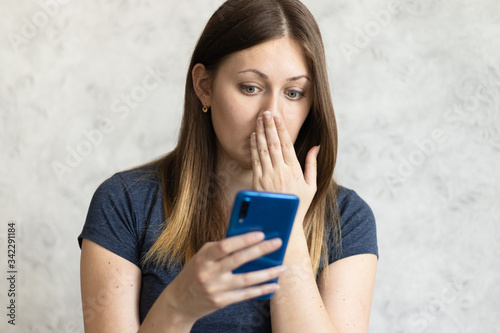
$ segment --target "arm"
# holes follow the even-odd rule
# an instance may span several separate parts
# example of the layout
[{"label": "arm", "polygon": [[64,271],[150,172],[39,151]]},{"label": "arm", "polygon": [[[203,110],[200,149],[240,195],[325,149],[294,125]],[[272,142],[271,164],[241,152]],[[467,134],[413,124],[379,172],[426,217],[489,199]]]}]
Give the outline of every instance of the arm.
[{"label": "arm", "polygon": [[81,279],[81,291],[84,321],[85,332],[137,332],[139,328],[139,313],[138,308],[141,283],[141,273],[139,268],[127,260],[117,255],[103,247],[87,239],[83,239],[82,244],[80,275]]},{"label": "arm", "polygon": [[81,285],[85,332],[109,333],[114,332],[174,332],[178,333],[190,331],[196,320],[227,305],[274,292],[278,289],[278,284],[260,284],[280,276],[283,272],[282,267],[275,267],[264,270],[242,274],[232,274],[232,270],[247,262],[279,249],[282,241],[278,239],[263,241],[264,233],[254,232],[228,238],[221,241],[206,243],[184,267],[177,277],[162,292],[148,313],[141,326],[139,316],[139,297],[141,286],[141,271],[137,266],[90,240],[83,239],[81,262]]},{"label": "arm", "polygon": [[337,327],[339,332],[368,332],[372,298],[375,281],[377,262],[377,256],[373,254],[361,254],[342,259],[329,265],[327,269],[329,273],[328,277],[322,274],[319,280],[320,292],[328,312]]},{"label": "arm", "polygon": [[[305,239],[303,232],[297,228],[293,232],[285,258],[284,264],[288,267],[288,271],[279,278],[280,289],[271,300],[271,315],[273,332],[312,332],[316,333],[325,332],[368,332],[369,316],[374,284],[377,261],[377,256],[370,254],[364,254],[346,258],[329,265],[321,275],[317,285],[313,273]],[[328,276],[324,273],[328,270]]]},{"label": "arm", "polygon": [[141,286],[141,271],[137,266],[99,245],[87,239],[83,239],[81,259],[81,285],[85,332],[115,332],[119,333],[130,332],[159,332],[161,326],[163,332],[189,332],[192,324],[183,320],[168,308],[168,303],[164,300],[169,297],[168,292],[162,293],[158,301],[154,304],[142,326],[140,326],[139,313],[139,297]]},{"label": "arm", "polygon": [[271,300],[271,317],[273,332],[320,332],[367,332],[377,259],[375,255],[365,254],[346,258],[332,264],[324,270],[329,272],[328,278],[324,273],[320,278],[320,287],[317,286],[303,229],[303,220],[316,191],[317,164],[318,146],[310,149],[305,160],[305,168],[303,172],[295,154],[292,141],[284,123],[276,113],[272,118],[270,112],[264,112],[257,123],[256,134],[252,134],[251,145],[254,189],[274,192],[293,193],[299,196],[301,202],[299,206],[285,256],[284,263],[289,269],[279,280],[280,289]]}]

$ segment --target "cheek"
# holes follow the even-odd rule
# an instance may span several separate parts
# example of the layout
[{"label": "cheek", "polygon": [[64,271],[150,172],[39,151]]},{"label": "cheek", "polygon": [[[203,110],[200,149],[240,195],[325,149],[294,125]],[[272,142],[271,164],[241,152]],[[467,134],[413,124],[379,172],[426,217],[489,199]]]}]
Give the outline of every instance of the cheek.
[{"label": "cheek", "polygon": [[300,131],[300,127],[291,125],[289,126],[287,126],[289,133],[291,139],[294,144],[296,140],[299,132]]},{"label": "cheek", "polygon": [[231,96],[226,96],[213,101],[212,112],[212,119],[213,125],[219,140],[224,141],[228,144],[246,140],[246,139],[255,129],[254,119],[247,105],[236,98],[231,98]]},{"label": "cheek", "polygon": [[304,112],[300,113],[297,113],[297,116],[292,118],[285,119],[285,123],[291,139],[295,143],[301,128],[307,117],[308,113],[309,112]]}]

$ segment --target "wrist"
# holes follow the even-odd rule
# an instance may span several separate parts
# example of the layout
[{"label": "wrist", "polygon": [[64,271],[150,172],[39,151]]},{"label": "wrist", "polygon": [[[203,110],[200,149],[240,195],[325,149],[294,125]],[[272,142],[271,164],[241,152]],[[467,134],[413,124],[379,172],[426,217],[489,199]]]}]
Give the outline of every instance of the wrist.
[{"label": "wrist", "polygon": [[178,300],[175,296],[170,293],[171,289],[167,287],[161,295],[160,297],[163,297],[162,301],[164,305],[167,319],[173,327],[175,327],[183,331],[186,329],[189,331],[194,324],[197,319],[187,316],[180,308],[176,301]]},{"label": "wrist", "polygon": [[304,221],[306,213],[299,209],[296,214],[295,217],[292,229],[292,231],[293,233],[293,230],[298,229],[303,230],[304,225]]},{"label": "wrist", "polygon": [[168,285],[160,295],[148,313],[139,330],[140,333],[159,332],[174,332],[178,333],[182,332],[189,333],[196,320],[188,318],[179,308],[175,303],[175,298],[171,291],[171,285]]},{"label": "wrist", "polygon": [[302,260],[303,253],[308,256],[308,249],[307,242],[303,226],[303,219],[301,216],[297,216],[291,231],[289,240],[285,256],[290,260],[294,259],[298,260]]}]

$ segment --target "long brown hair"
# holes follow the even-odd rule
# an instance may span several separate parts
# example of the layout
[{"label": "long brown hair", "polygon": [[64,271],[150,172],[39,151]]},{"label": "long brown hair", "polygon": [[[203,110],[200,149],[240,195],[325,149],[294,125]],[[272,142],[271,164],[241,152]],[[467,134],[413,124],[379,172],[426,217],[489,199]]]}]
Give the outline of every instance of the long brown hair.
[{"label": "long brown hair", "polygon": [[223,174],[216,175],[217,149],[216,138],[210,115],[202,112],[202,105],[194,91],[191,71],[197,63],[204,64],[208,72],[216,73],[223,61],[234,53],[273,39],[288,37],[298,42],[302,47],[312,74],[314,94],[312,106],[295,142],[295,150],[303,170],[307,151],[315,145],[321,144],[321,150],[318,156],[317,191],[305,218],[304,229],[314,270],[317,274],[321,266],[326,268],[328,257],[327,239],[333,235],[335,244],[339,245],[340,233],[337,201],[338,187],[333,178],[333,174],[337,153],[337,130],[327,73],[324,49],[318,25],[309,10],[298,0],[229,0],[220,7],[209,20],[195,48],[190,64],[186,80],[184,113],[177,146],[174,150],[154,163],[163,188],[163,202],[165,214],[165,225],[156,241],[143,259],[156,264],[187,263],[206,242],[222,240],[225,235],[227,212],[220,199],[224,189]]}]

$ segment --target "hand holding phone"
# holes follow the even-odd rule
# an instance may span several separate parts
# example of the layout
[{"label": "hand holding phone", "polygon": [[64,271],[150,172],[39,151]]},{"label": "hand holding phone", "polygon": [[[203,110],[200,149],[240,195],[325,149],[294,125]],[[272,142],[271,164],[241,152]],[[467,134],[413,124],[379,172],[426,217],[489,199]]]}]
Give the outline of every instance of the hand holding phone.
[{"label": "hand holding phone", "polygon": [[[229,237],[255,231],[262,231],[265,235],[265,240],[279,237],[282,241],[282,246],[276,251],[244,264],[233,271],[233,273],[244,273],[274,267],[282,264],[299,202],[298,197],[294,195],[277,193],[250,191],[240,191],[236,196],[233,207],[229,225],[226,236]],[[257,299],[270,299],[274,293],[262,296]],[[278,278],[266,282],[277,282]]]}]

